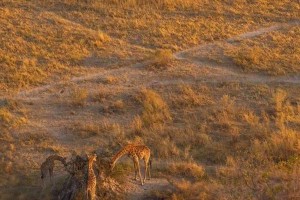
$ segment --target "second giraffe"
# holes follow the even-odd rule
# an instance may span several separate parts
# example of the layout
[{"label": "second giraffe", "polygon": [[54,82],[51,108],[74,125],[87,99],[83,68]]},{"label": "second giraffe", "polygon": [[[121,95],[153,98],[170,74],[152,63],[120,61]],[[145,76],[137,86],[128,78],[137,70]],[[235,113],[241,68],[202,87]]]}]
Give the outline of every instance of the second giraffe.
[{"label": "second giraffe", "polygon": [[[129,144],[125,146],[119,151],[114,155],[111,161],[111,171],[115,166],[116,162],[123,156],[126,155],[130,156],[133,160],[135,171],[135,180],[137,180],[137,172],[139,173],[139,177],[142,185],[144,185],[146,177],[147,172],[148,174],[149,181],[151,177],[150,169],[151,165],[150,154],[151,153],[149,148],[147,146],[143,145],[142,145]],[[139,162],[139,160],[141,160],[143,159],[145,164],[144,179],[142,179]]]}]

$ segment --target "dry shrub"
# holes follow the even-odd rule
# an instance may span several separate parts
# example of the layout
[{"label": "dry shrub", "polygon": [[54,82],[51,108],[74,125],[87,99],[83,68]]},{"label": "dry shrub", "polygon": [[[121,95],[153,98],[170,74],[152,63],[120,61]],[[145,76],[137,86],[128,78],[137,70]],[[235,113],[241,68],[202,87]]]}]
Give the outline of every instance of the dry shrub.
[{"label": "dry shrub", "polygon": [[178,106],[185,106],[189,107],[200,106],[205,105],[213,103],[212,102],[208,96],[207,94],[202,94],[195,91],[194,91],[192,87],[188,85],[180,85],[180,94],[175,96],[174,98],[175,104],[178,104]]},{"label": "dry shrub", "polygon": [[103,45],[103,43],[109,42],[111,40],[110,36],[101,31],[99,31],[96,33],[96,37],[94,43],[96,47],[102,47]]},{"label": "dry shrub", "polygon": [[18,88],[31,85],[35,85],[42,82],[45,78],[46,77],[46,73],[38,66],[36,62],[37,62],[36,59],[28,59],[30,58],[18,59],[14,58],[9,55],[1,55],[1,50],[0,52],[0,62],[3,63],[3,74],[6,74],[5,75],[1,81],[3,83],[9,87],[16,88]]},{"label": "dry shrub", "polygon": [[211,137],[207,134],[205,133],[201,133],[198,135],[197,142],[198,144],[203,145],[207,145],[211,143],[212,141]]},{"label": "dry shrub", "polygon": [[225,166],[221,166],[217,168],[217,172],[216,172],[218,177],[222,178],[224,177],[226,179],[231,178],[235,178],[238,174],[239,173],[237,167],[237,162],[234,157],[230,156],[227,156],[226,160],[226,164]]},{"label": "dry shrub", "polygon": [[259,123],[259,117],[257,116],[252,112],[247,112],[249,113],[245,113],[243,116],[245,120],[249,125],[253,126],[253,127],[258,125]]},{"label": "dry shrub", "polygon": [[167,50],[163,49],[164,50],[157,50],[154,55],[153,62],[154,60],[154,63],[150,65],[150,70],[151,68],[156,69],[165,69],[169,67],[171,63],[174,58],[171,50]]},{"label": "dry shrub", "polygon": [[109,113],[120,113],[124,112],[124,111],[126,107],[125,102],[124,104],[123,100],[117,100],[113,102],[112,101],[111,105],[107,106],[109,107],[104,108],[104,112]]},{"label": "dry shrub", "polygon": [[157,9],[162,10],[160,9],[166,10],[185,9],[191,9],[193,10],[199,8],[197,7],[203,4],[203,2],[202,1],[196,0],[162,0],[156,1],[136,0],[124,0],[126,1],[118,0],[112,0],[108,1],[104,1],[105,3],[110,4],[116,4],[114,5],[130,8],[140,9],[141,8],[145,8],[149,9],[149,8],[153,9]]},{"label": "dry shrub", "polygon": [[235,108],[234,110],[235,106],[235,99],[231,97],[228,95],[223,95],[220,101],[220,106],[221,104],[222,108],[228,112],[234,112]]},{"label": "dry shrub", "polygon": [[166,138],[162,138],[158,136],[153,136],[152,134],[151,139],[152,143],[151,146],[155,149],[155,153],[156,157],[161,158],[169,159],[172,158],[176,158],[179,156],[180,156],[181,151],[177,146],[174,141],[169,140],[171,139]]},{"label": "dry shrub", "polygon": [[275,122],[278,128],[284,128],[284,127],[291,119],[292,121],[295,115],[295,110],[290,104],[288,100],[288,97],[287,92],[281,89],[278,89],[274,92],[273,97],[273,102],[275,113],[276,113],[275,117]]},{"label": "dry shrub", "polygon": [[75,135],[81,138],[87,138],[101,134],[100,133],[100,128],[98,124],[88,123],[78,123],[73,125],[69,128],[69,130],[73,136],[74,135]]},{"label": "dry shrub", "polygon": [[181,162],[183,163],[178,162],[177,163],[173,163],[168,166],[169,170],[169,171],[173,176],[177,176],[175,175],[182,177],[191,178],[195,180],[198,180],[204,177],[205,173],[205,170],[202,166],[195,163],[189,163]]},{"label": "dry shrub", "polygon": [[274,107],[276,112],[282,112],[287,99],[287,92],[281,89],[277,89],[273,95]]},{"label": "dry shrub", "polygon": [[105,119],[99,122],[99,130],[101,134],[102,137],[108,139],[106,140],[112,142],[111,146],[115,146],[116,144],[123,143],[123,142],[125,139],[125,134],[124,127],[117,123],[110,122],[109,120]]},{"label": "dry shrub", "polygon": [[252,150],[255,155],[259,158],[263,159],[267,159],[271,158],[274,162],[277,162],[286,161],[295,156],[296,156],[300,155],[300,138],[298,133],[292,130],[285,128],[280,130],[280,131],[276,133],[272,133],[265,141],[254,140],[253,144],[252,145]]},{"label": "dry shrub", "polygon": [[230,179],[242,180],[241,185],[233,184],[239,186],[237,188],[245,190],[243,196],[247,197],[251,197],[257,199],[296,199],[294,198],[300,195],[299,190],[300,186],[299,181],[300,173],[299,168],[300,164],[299,156],[294,157],[287,161],[284,161],[279,163],[275,163],[267,157],[260,157],[257,155],[250,154],[246,154],[244,158],[240,159],[237,163],[238,165],[237,176]]},{"label": "dry shrub", "polygon": [[230,154],[230,150],[226,144],[227,143],[222,142],[210,141],[209,140],[207,144],[203,146],[204,145],[199,146],[199,149],[194,154],[194,158],[197,160],[201,160],[203,163],[204,161],[209,163],[216,164],[225,163],[226,159],[226,156]]},{"label": "dry shrub", "polygon": [[138,135],[141,135],[142,133],[143,126],[143,122],[140,116],[135,116],[132,122],[131,123],[131,128],[132,128],[134,133]]},{"label": "dry shrub", "polygon": [[118,83],[119,80],[118,77],[113,76],[110,76],[106,77],[106,78],[104,82],[108,84],[114,84]]},{"label": "dry shrub", "polygon": [[215,182],[210,182],[204,181],[192,182],[184,179],[179,181],[174,181],[173,184],[175,186],[176,190],[177,191],[173,192],[169,198],[171,200],[181,200],[190,199],[204,200],[225,199],[229,199],[227,194],[222,191],[223,187],[219,184]]},{"label": "dry shrub", "polygon": [[27,123],[28,120],[27,119],[25,113],[24,114],[20,108],[19,108],[14,107],[17,105],[8,104],[8,105],[1,107],[0,105],[0,126],[9,128],[10,127],[14,127],[19,126],[23,124]]},{"label": "dry shrub", "polygon": [[91,98],[93,102],[98,102],[102,103],[106,100],[112,97],[113,93],[112,95],[112,91],[106,88],[102,87],[100,87],[95,94],[91,95]]},{"label": "dry shrub", "polygon": [[216,127],[217,128],[224,132],[229,133],[236,122],[237,117],[239,117],[239,113],[240,111],[236,109],[235,102],[235,100],[229,96],[228,95],[224,95],[220,100],[219,105],[221,106],[213,113],[214,117],[214,124]]},{"label": "dry shrub", "polygon": [[116,110],[121,110],[125,108],[125,104],[124,104],[123,100],[118,100],[114,102],[112,106],[113,109]]},{"label": "dry shrub", "polygon": [[11,124],[13,120],[13,116],[9,110],[5,108],[1,108],[0,111],[0,120],[1,124],[6,125],[10,124],[10,122]]},{"label": "dry shrub", "polygon": [[167,104],[158,93],[150,89],[145,89],[143,90],[142,90],[140,95],[136,98],[142,103],[143,107],[142,118],[144,126],[149,127],[159,124],[163,124],[166,122],[170,121],[172,118]]},{"label": "dry shrub", "polygon": [[295,26],[288,29],[289,30],[279,31],[275,31],[257,38],[247,40],[242,42],[241,46],[228,50],[227,54],[232,57],[234,62],[241,67],[246,71],[258,71],[267,73],[273,75],[281,75],[289,73],[291,74],[299,71],[300,62],[299,49],[297,45],[300,41],[300,30],[299,26]]},{"label": "dry shrub", "polygon": [[266,151],[271,158],[275,161],[284,161],[288,160],[292,157],[295,156],[300,155],[300,137],[298,133],[298,132],[285,128],[278,133],[276,134],[272,134],[268,141],[264,144],[266,149]]},{"label": "dry shrub", "polygon": [[88,97],[88,91],[85,89],[77,87],[76,87],[74,88],[73,88],[70,94],[71,101],[72,105],[77,106],[84,106],[86,103],[86,101]]}]

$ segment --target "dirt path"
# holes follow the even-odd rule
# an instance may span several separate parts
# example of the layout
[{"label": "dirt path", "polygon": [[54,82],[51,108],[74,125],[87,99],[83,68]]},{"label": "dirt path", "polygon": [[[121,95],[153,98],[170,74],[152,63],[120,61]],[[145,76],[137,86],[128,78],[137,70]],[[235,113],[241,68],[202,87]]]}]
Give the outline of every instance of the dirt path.
[{"label": "dirt path", "polygon": [[[194,53],[198,53],[198,57],[201,57],[201,54],[203,54],[210,49],[215,49],[219,46],[223,44],[233,44],[236,42],[241,40],[255,37],[272,31],[279,30],[289,25],[298,24],[300,22],[292,22],[285,24],[279,24],[269,27],[260,29],[255,31],[249,32],[236,36],[223,41],[218,41],[198,46],[178,52],[174,54],[174,58],[180,60],[186,60],[195,64],[199,66],[204,66],[208,68],[218,69],[222,69],[220,75],[219,73],[220,78],[215,80],[210,79],[205,82],[219,82],[234,81],[248,83],[270,83],[274,82],[281,83],[285,83],[300,84],[300,76],[283,76],[275,77],[259,74],[246,74],[238,70],[234,69],[230,67],[223,67],[221,63],[215,64],[205,57],[201,59],[190,56]],[[42,86],[27,90],[21,91],[17,94],[17,97],[21,97],[27,98],[35,96],[39,94],[56,86],[61,85],[68,83],[77,83],[85,81],[90,81],[110,76],[124,73],[129,71],[133,71],[146,66],[153,62],[150,60],[141,63],[137,63],[132,65],[116,69],[111,69],[97,73],[93,74],[86,75],[79,77],[75,77],[67,81],[63,81]],[[230,74],[232,76],[223,76],[226,74]]]},{"label": "dirt path", "polygon": [[241,34],[223,41],[218,41],[194,47],[174,54],[174,57],[179,60],[186,60],[195,64],[201,67],[202,66],[209,67],[215,69],[221,69],[228,74],[233,75],[230,77],[220,74],[222,77],[221,81],[235,81],[245,83],[285,83],[300,84],[300,76],[273,76],[265,75],[258,73],[244,73],[237,68],[234,63],[228,60],[227,56],[224,56],[223,52],[219,55],[224,63],[218,63],[211,60],[206,56],[207,52],[214,51],[223,51],[219,48],[226,45],[234,45],[241,40],[253,38],[273,31],[279,30],[291,25],[299,25],[300,23],[299,21],[293,21],[293,22],[274,25],[270,27],[258,29],[258,30]]},{"label": "dirt path", "polygon": [[151,192],[162,191],[169,189],[171,186],[167,179],[163,178],[152,178],[151,180],[147,180],[145,184],[142,187],[138,181],[133,180],[133,175],[132,177],[128,177],[128,181],[126,185],[125,192],[127,193],[127,197],[125,198],[132,200],[141,200],[148,197],[148,199],[151,195]]}]

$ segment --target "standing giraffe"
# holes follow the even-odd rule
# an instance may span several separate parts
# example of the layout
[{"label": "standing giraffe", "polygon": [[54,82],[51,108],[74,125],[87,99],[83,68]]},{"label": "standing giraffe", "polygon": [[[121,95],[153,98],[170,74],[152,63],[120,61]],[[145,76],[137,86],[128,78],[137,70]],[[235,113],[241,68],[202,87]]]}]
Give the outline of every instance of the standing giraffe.
[{"label": "standing giraffe", "polygon": [[66,158],[56,155],[51,155],[42,163],[40,168],[41,170],[41,178],[43,182],[43,186],[45,186],[45,182],[44,180],[46,177],[49,172],[50,181],[53,183],[52,181],[53,171],[55,164],[55,160],[59,161],[65,166],[67,165],[66,160]]},{"label": "standing giraffe", "polygon": [[97,155],[95,154],[88,156],[88,169],[87,173],[86,188],[86,199],[89,199],[90,196],[90,200],[95,200],[96,194],[96,176],[93,169],[93,163],[96,161]]},{"label": "standing giraffe", "polygon": [[[142,185],[144,185],[144,184],[146,177],[147,171],[148,173],[148,177],[150,181],[151,176],[149,166],[151,167],[150,153],[151,153],[149,148],[147,146],[143,145],[127,144],[129,145],[124,146],[121,150],[114,155],[111,161],[110,167],[111,165],[111,171],[115,166],[116,162],[124,155],[126,155],[130,156],[133,160],[135,171],[135,180],[137,180],[137,172],[139,173],[139,177]],[[145,165],[144,179],[142,179],[140,169],[139,160],[142,160],[143,158]]]}]

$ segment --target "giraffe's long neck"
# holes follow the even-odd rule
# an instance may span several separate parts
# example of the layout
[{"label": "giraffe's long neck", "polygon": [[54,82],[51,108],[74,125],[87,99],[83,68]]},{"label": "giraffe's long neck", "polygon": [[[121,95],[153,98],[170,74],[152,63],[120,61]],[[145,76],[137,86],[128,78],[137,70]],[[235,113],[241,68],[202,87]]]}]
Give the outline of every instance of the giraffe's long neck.
[{"label": "giraffe's long neck", "polygon": [[94,177],[95,176],[93,168],[93,162],[92,161],[88,163],[88,178]]},{"label": "giraffe's long neck", "polygon": [[129,152],[129,148],[126,147],[128,146],[125,147],[118,152],[116,153],[112,159],[112,164],[114,165],[121,157]]},{"label": "giraffe's long neck", "polygon": [[65,165],[66,163],[65,159],[63,157],[56,155],[55,154],[52,158],[53,161],[57,160],[61,162],[61,163]]}]

